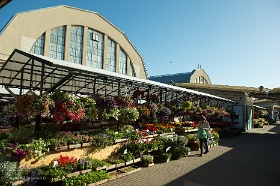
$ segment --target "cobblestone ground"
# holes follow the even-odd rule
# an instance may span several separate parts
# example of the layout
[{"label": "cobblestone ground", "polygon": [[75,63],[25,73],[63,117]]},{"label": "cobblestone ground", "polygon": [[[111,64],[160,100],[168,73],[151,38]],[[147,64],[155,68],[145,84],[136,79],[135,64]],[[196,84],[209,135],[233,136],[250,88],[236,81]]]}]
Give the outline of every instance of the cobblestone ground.
[{"label": "cobblestone ground", "polygon": [[156,186],[160,185],[171,186],[197,186],[201,185],[222,186],[244,186],[265,186],[280,185],[280,125],[270,125],[263,128],[254,129],[248,132],[229,138],[221,140],[220,144],[209,149],[209,153],[200,157],[198,155],[200,151],[193,151],[189,157],[185,157],[178,160],[171,161],[167,163],[157,164],[152,167],[144,168],[140,171],[118,179],[102,184],[102,186]]}]

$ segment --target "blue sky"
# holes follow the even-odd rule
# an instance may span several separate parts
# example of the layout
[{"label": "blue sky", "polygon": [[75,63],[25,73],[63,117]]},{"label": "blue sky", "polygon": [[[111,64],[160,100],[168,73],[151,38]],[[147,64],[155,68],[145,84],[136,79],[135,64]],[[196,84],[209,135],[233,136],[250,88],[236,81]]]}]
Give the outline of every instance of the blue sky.
[{"label": "blue sky", "polygon": [[160,0],[50,0],[11,0],[13,1],[0,10],[0,27],[2,28],[15,13],[59,5],[67,5],[100,13],[125,33],[130,39],[142,56],[145,62],[149,76],[156,75],[190,72],[200,64],[209,76],[212,84],[254,87],[263,86],[267,88],[273,88],[280,87],[279,69],[280,63],[280,0]]}]

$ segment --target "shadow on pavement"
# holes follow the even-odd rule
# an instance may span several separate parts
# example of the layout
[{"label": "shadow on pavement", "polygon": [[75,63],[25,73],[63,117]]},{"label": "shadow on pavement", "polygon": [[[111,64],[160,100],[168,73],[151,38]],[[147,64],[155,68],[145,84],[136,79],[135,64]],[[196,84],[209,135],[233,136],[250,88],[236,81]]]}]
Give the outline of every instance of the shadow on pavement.
[{"label": "shadow on pavement", "polygon": [[[254,132],[250,133],[250,132],[235,136],[229,139],[222,139],[220,146],[223,146],[231,148],[229,151],[209,162],[169,183],[165,186],[190,186],[201,185],[222,186],[237,185],[244,186],[242,185],[251,186],[261,186],[280,185],[280,135],[266,132],[274,132],[280,134],[280,125],[270,126],[271,129],[265,130],[266,129],[260,130],[260,133]],[[207,158],[207,154],[201,158]],[[211,151],[210,151],[210,153],[216,153]]]}]

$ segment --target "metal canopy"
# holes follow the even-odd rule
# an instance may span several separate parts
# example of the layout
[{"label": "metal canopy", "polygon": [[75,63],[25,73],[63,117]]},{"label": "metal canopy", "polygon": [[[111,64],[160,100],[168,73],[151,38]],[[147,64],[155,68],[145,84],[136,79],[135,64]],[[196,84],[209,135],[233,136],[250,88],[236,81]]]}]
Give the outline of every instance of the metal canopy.
[{"label": "metal canopy", "polygon": [[271,99],[269,100],[279,101],[280,99],[280,88],[276,88],[272,89],[264,88],[261,92],[259,87],[255,88],[256,87],[235,86],[223,85],[203,84],[189,83],[176,83],[176,86],[185,87],[183,88],[201,89],[205,89],[221,91],[240,92],[245,92],[250,96],[261,99]]},{"label": "metal canopy", "polygon": [[56,90],[59,90],[76,94],[87,95],[98,94],[105,95],[123,95],[128,94],[132,95],[133,91],[138,89],[150,93],[156,93],[162,97],[164,96],[165,101],[175,99],[194,98],[198,99],[207,98],[213,100],[233,103],[233,101],[216,96],[188,89],[174,86],[144,79],[142,79],[91,67],[51,58],[45,56],[37,55],[15,49],[7,60],[3,65],[0,71],[0,85],[4,86],[6,89],[15,88],[19,89],[19,95],[22,95],[23,91],[39,91],[40,96],[43,92],[50,93]]}]

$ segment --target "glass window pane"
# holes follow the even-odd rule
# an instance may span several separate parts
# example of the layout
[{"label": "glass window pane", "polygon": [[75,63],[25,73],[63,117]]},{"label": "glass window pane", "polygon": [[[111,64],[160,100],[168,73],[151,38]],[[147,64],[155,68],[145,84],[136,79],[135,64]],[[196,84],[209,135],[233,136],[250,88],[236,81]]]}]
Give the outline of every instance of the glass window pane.
[{"label": "glass window pane", "polygon": [[[86,54],[87,60],[85,61],[87,61],[86,65],[89,66],[101,69],[103,68],[103,55],[104,51],[103,34],[100,33],[92,29],[88,29],[87,48],[87,56]],[[98,40],[96,40],[97,36],[98,34]],[[98,47],[99,46],[101,47]]]},{"label": "glass window pane", "polygon": [[29,52],[40,55],[44,55],[44,48],[45,38],[45,34],[43,34],[39,37],[41,38],[38,38],[31,49],[31,51]]}]

